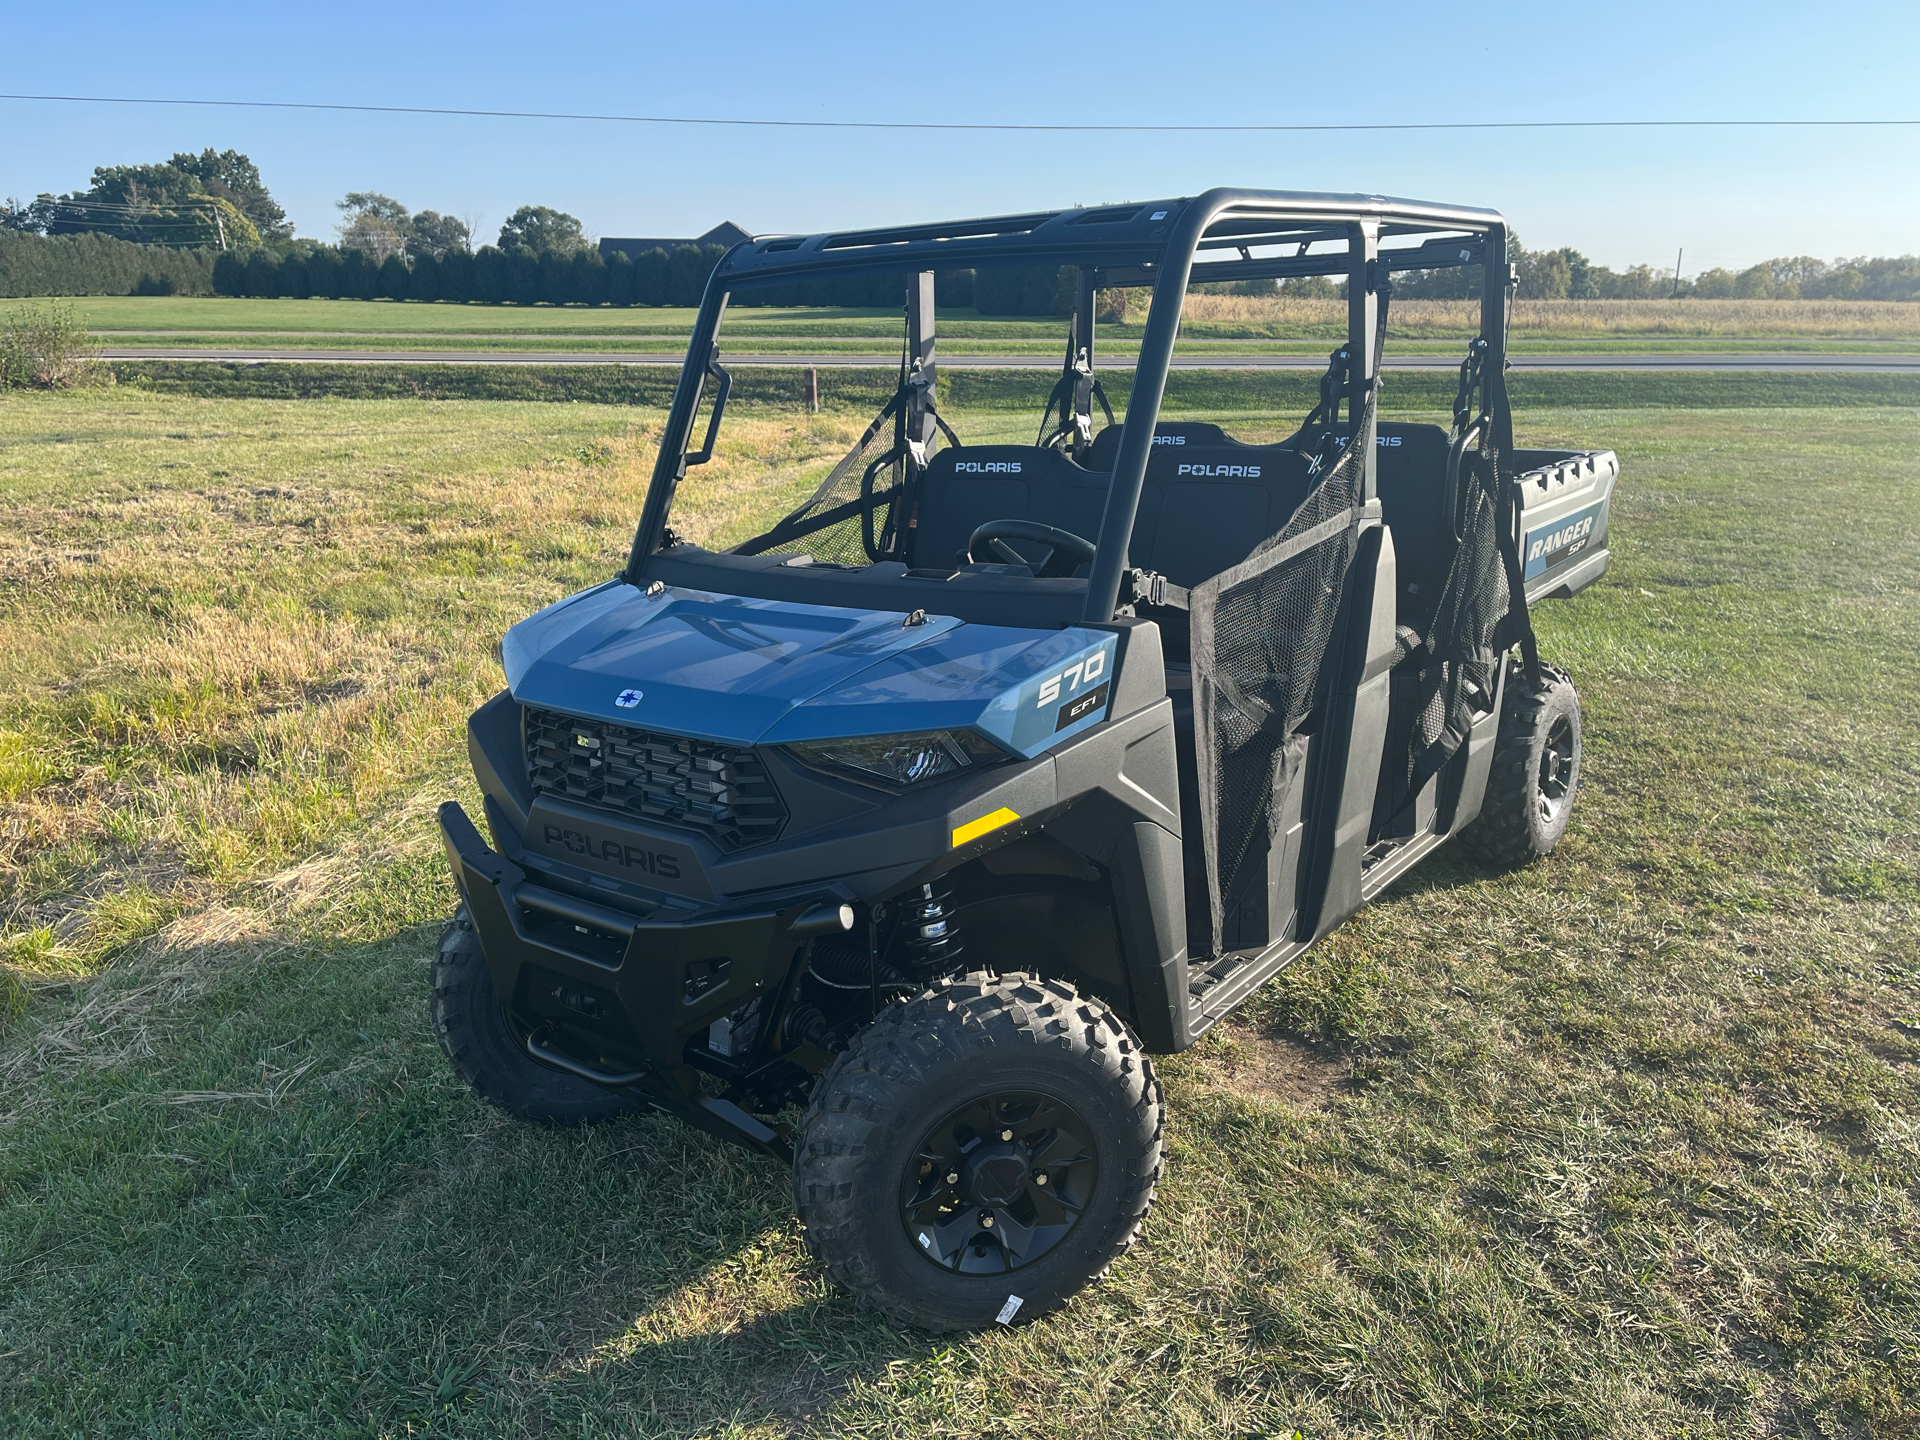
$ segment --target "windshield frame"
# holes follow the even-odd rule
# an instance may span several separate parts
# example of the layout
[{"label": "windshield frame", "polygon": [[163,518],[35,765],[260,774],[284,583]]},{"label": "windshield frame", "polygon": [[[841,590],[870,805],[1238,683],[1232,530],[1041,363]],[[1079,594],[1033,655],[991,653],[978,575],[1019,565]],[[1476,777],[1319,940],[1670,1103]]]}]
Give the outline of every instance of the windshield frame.
[{"label": "windshield frame", "polygon": [[[1481,334],[1491,442],[1504,454],[1512,449],[1511,417],[1504,377],[1511,276],[1506,222],[1496,211],[1363,196],[1217,189],[1189,199],[887,230],[754,239],[736,246],[717,264],[703,295],[622,580],[643,586],[667,536],[670,508],[688,467],[688,447],[716,360],[719,331],[734,292],[847,270],[904,270],[919,277],[927,361],[932,362],[932,272],[975,265],[1056,263],[1081,267],[1083,298],[1098,288],[1150,286],[1153,293],[1081,615],[1083,622],[1108,623],[1118,606],[1147,465],[1187,294],[1200,253],[1233,249],[1241,259],[1200,263],[1201,281],[1344,275],[1348,301],[1347,415],[1363,417],[1378,377],[1383,302],[1393,269],[1481,267]],[[1375,495],[1375,456],[1371,433],[1364,437],[1365,497]],[[1344,251],[1311,253],[1314,243],[1344,240]],[[1383,249],[1382,239],[1417,241]],[[1091,351],[1091,301],[1085,333]]]}]

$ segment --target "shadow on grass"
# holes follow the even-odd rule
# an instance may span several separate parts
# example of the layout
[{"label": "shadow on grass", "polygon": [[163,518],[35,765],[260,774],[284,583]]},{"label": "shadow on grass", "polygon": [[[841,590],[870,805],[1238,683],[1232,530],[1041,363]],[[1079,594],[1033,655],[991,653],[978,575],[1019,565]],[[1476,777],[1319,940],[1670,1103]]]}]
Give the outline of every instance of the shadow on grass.
[{"label": "shadow on grass", "polygon": [[0,1433],[112,1432],[165,1413],[186,1433],[221,1433],[290,1412],[376,1432],[428,1417],[445,1434],[559,1425],[579,1433],[795,1428],[857,1378],[927,1356],[939,1340],[897,1329],[827,1287],[805,1255],[783,1167],[651,1114],[572,1131],[523,1126],[472,1097],[447,1067],[425,1018],[432,931],[421,927],[372,944],[321,949],[291,944],[173,950],[133,959],[98,979],[91,994],[16,1027],[0,1056],[12,1075],[0,1117]]}]

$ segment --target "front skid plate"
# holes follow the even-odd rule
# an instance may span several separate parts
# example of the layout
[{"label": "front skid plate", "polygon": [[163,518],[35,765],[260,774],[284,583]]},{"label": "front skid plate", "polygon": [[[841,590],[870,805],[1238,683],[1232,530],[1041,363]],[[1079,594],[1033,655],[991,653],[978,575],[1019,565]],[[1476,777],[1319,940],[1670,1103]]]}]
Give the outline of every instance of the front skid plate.
[{"label": "front skid plate", "polygon": [[[528,882],[524,870],[488,848],[462,807],[449,801],[438,811],[443,841],[499,996],[516,997],[534,974],[614,994],[631,1035],[619,1037],[638,1046],[646,1066],[645,1077],[631,1085],[649,1100],[703,1130],[790,1162],[792,1151],[783,1138],[727,1102],[684,1089],[676,1078],[679,1050],[687,1038],[786,975],[803,941],[791,934],[791,926],[809,906],[800,904],[692,923],[632,921],[611,910],[585,918],[628,930],[623,949],[592,950],[592,942],[563,917],[536,924],[530,917],[539,907],[523,903],[522,892],[547,905],[546,893]],[[596,1067],[577,1061],[567,1069],[594,1080]]]}]

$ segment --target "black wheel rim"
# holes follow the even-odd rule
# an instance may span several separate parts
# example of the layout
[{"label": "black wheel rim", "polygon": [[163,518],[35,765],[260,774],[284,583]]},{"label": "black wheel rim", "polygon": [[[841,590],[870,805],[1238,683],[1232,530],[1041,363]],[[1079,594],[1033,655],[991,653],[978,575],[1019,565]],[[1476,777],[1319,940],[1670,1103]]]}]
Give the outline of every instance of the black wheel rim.
[{"label": "black wheel rim", "polygon": [[929,1130],[907,1163],[900,1194],[901,1216],[911,1242],[929,1261],[954,1273],[998,1275],[1023,1268],[1057,1246],[1073,1230],[1093,1195],[1098,1176],[1098,1158],[1090,1127],[1067,1103],[1046,1094],[1008,1091],[989,1094],[956,1108]]},{"label": "black wheel rim", "polygon": [[1571,723],[1566,716],[1555,718],[1542,751],[1537,788],[1537,802],[1541,820],[1548,825],[1555,823],[1564,811],[1570,797],[1573,778],[1573,733]]}]

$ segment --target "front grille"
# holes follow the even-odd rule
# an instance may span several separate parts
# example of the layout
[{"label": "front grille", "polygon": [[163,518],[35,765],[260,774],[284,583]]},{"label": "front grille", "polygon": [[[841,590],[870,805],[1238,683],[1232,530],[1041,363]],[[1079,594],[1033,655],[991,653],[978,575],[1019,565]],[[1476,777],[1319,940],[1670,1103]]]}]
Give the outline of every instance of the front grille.
[{"label": "front grille", "polygon": [[787,814],[756,750],[649,732],[600,721],[529,708],[525,728],[528,773],[535,792],[621,812],[642,819],[697,830],[729,852],[774,839]]}]

